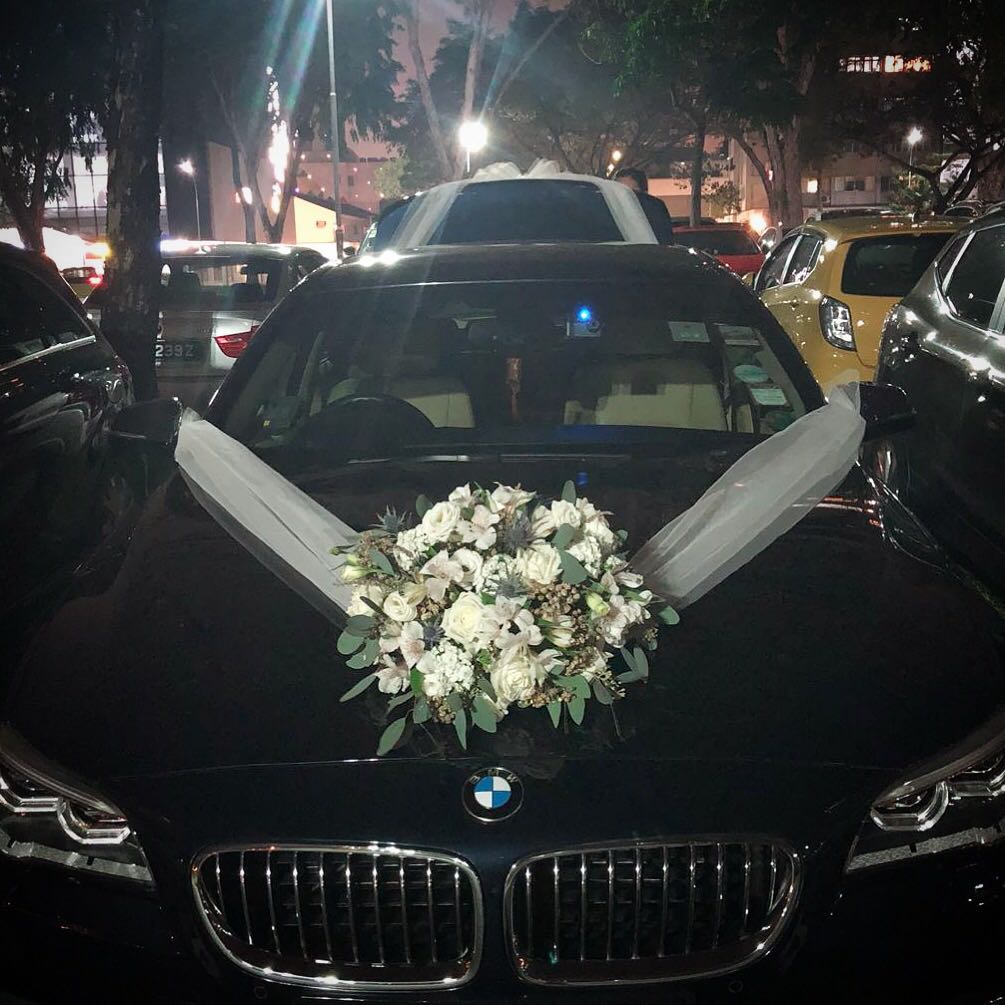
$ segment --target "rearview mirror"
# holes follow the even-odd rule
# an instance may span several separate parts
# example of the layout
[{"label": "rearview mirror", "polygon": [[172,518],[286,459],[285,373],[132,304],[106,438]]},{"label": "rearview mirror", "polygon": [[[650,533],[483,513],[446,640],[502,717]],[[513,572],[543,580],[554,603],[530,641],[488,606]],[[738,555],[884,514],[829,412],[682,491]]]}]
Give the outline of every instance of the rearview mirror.
[{"label": "rearview mirror", "polygon": [[893,385],[869,382],[860,383],[861,413],[866,422],[865,441],[891,435],[910,429],[914,424],[916,415],[908,400],[906,393],[900,388]]},{"label": "rearview mirror", "polygon": [[139,402],[121,411],[115,419],[110,430],[111,436],[124,441],[137,441],[160,447],[173,448],[176,443],[183,409],[181,401],[176,398],[162,398]]}]

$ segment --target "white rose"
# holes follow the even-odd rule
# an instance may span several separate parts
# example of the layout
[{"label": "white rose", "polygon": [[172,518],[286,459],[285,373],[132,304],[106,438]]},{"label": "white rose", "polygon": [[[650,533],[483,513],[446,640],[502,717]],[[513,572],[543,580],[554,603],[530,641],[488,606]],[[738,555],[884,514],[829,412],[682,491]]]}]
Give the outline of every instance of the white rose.
[{"label": "white rose", "polygon": [[429,540],[435,542],[447,541],[456,528],[461,518],[461,507],[455,503],[446,501],[437,503],[429,509],[423,517],[421,526]]},{"label": "white rose", "polygon": [[521,549],[517,557],[517,567],[522,577],[531,583],[544,586],[554,583],[559,577],[561,573],[561,561],[559,553],[554,547],[548,544],[536,544],[527,549]]},{"label": "white rose", "polygon": [[533,513],[531,521],[531,531],[536,538],[544,538],[549,536],[557,529],[557,525],[549,509],[543,506],[538,506]]},{"label": "white rose", "polygon": [[552,503],[550,510],[552,518],[557,526],[567,525],[577,528],[581,525],[582,519],[581,514],[574,504],[563,500],[558,500]]},{"label": "white rose", "polygon": [[394,591],[385,598],[383,605],[383,610],[387,617],[400,624],[406,623],[415,619],[417,614],[417,606],[411,602],[399,591]]},{"label": "white rose", "polygon": [[492,670],[490,674],[490,681],[500,703],[505,706],[515,702],[527,702],[532,698],[537,687],[545,678],[546,672],[531,659],[526,647],[515,647],[505,653]]},{"label": "white rose", "polygon": [[484,611],[483,605],[478,597],[470,593],[463,593],[443,615],[441,626],[445,635],[454,641],[466,647],[474,646],[480,633]]},{"label": "white rose", "polygon": [[461,548],[454,552],[452,558],[463,568],[463,575],[462,584],[469,587],[479,576],[483,568],[484,560],[478,552],[467,548]]},{"label": "white rose", "polygon": [[491,499],[497,509],[508,507],[516,508],[525,505],[533,498],[533,494],[519,487],[512,487],[499,484],[491,494]]},{"label": "white rose", "polygon": [[587,538],[569,547],[568,552],[580,562],[591,576],[596,576],[600,574],[603,556],[599,545],[591,538]]},{"label": "white rose", "polygon": [[347,611],[349,616],[364,615],[371,615],[375,612],[369,605],[364,602],[364,598],[381,607],[386,594],[383,588],[378,583],[363,584],[354,591],[352,600]]}]

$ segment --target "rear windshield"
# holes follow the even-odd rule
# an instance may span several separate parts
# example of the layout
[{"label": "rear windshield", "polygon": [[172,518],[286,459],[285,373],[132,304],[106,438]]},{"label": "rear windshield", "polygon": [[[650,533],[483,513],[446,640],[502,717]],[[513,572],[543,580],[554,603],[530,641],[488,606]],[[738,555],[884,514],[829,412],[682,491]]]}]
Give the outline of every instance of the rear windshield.
[{"label": "rear windshield", "polygon": [[394,423],[395,446],[513,443],[589,442],[601,427],[626,427],[658,437],[668,430],[706,430],[728,435],[766,435],[786,427],[803,413],[816,390],[793,348],[768,312],[746,290],[722,283],[692,282],[685,287],[621,281],[617,284],[592,282],[439,284],[353,291],[293,294],[267,323],[226,386],[220,401],[223,429],[257,450],[343,449],[363,424],[356,406],[367,409],[368,424]]},{"label": "rear windshield", "polygon": [[435,244],[569,242],[619,242],[624,240],[600,188],[588,182],[545,180],[515,180],[472,184],[461,189],[441,224],[428,243]]},{"label": "rear windshield", "polygon": [[738,256],[759,255],[760,250],[751,238],[743,230],[725,229],[719,230],[697,231],[677,231],[674,236],[677,243],[714,255]]},{"label": "rear windshield", "polygon": [[852,242],[848,250],[842,277],[842,292],[855,295],[902,298],[910,292],[952,234],[947,232],[912,235],[898,235],[864,238]]}]

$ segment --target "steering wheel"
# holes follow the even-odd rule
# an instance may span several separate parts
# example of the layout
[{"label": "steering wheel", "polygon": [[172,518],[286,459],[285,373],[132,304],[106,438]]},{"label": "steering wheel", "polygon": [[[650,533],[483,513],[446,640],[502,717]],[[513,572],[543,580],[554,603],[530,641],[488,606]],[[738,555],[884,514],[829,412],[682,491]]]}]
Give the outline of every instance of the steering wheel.
[{"label": "steering wheel", "polygon": [[297,436],[298,445],[308,449],[335,449],[353,455],[378,453],[398,444],[416,439],[416,434],[429,434],[436,428],[424,413],[406,400],[387,394],[365,393],[352,395],[333,401],[302,425]]}]

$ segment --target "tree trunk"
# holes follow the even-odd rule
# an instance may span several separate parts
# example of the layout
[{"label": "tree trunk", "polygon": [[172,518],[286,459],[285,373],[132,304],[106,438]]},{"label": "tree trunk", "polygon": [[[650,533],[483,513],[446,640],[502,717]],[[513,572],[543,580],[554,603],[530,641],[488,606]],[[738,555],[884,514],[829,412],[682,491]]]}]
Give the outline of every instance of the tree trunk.
[{"label": "tree trunk", "polygon": [[257,243],[257,235],[254,211],[254,207],[244,198],[244,185],[242,180],[239,151],[236,145],[232,143],[230,147],[231,158],[232,178],[240,203],[244,220],[245,237],[246,243]]},{"label": "tree trunk", "polygon": [[695,117],[695,146],[692,155],[690,178],[691,190],[690,217],[690,226],[695,227],[700,225],[702,213],[702,191],[704,174],[705,154],[705,143],[707,128],[707,123],[704,114],[700,114]]},{"label": "tree trunk", "polygon": [[102,311],[102,331],[131,369],[137,399],[154,398],[157,392],[154,353],[158,325],[161,260],[160,249],[158,147],[161,114],[163,30],[159,0],[123,0],[117,6],[115,18],[115,65],[106,135],[108,146],[108,235],[111,253],[106,274],[108,302]]},{"label": "tree trunk", "polygon": [[801,180],[801,160],[798,147],[799,137],[798,123],[794,122],[766,130],[767,145],[772,175],[772,187],[776,195],[775,223],[780,220],[783,230],[787,231],[803,223]]},{"label": "tree trunk", "polygon": [[[461,123],[471,120],[474,114],[474,104],[492,9],[494,5],[494,0],[473,0],[468,9],[472,23],[472,35],[466,63],[464,89],[460,118]],[[463,177],[466,160],[465,152],[457,147],[454,165],[454,179]]]},{"label": "tree trunk", "polygon": [[[40,200],[34,198],[35,184],[29,186],[32,194],[26,196],[23,185],[19,185],[1,150],[0,151],[0,197],[10,213],[25,248],[34,252],[44,253],[43,223],[44,219],[44,197]],[[45,164],[43,160],[43,172]]]},{"label": "tree trunk", "polygon": [[419,38],[418,17],[418,0],[410,0],[404,5],[403,12],[410,53],[416,68],[416,78],[424,110],[426,115],[443,180],[448,180],[452,175],[452,161],[446,143],[442,128],[442,124],[433,97]]},{"label": "tree trunk", "polygon": [[[746,136],[741,127],[731,133],[733,137],[754,166],[763,187],[768,205],[768,226],[777,227],[781,219],[777,189],[766,165]],[[760,136],[767,150],[769,143],[766,130],[762,130]]]}]

